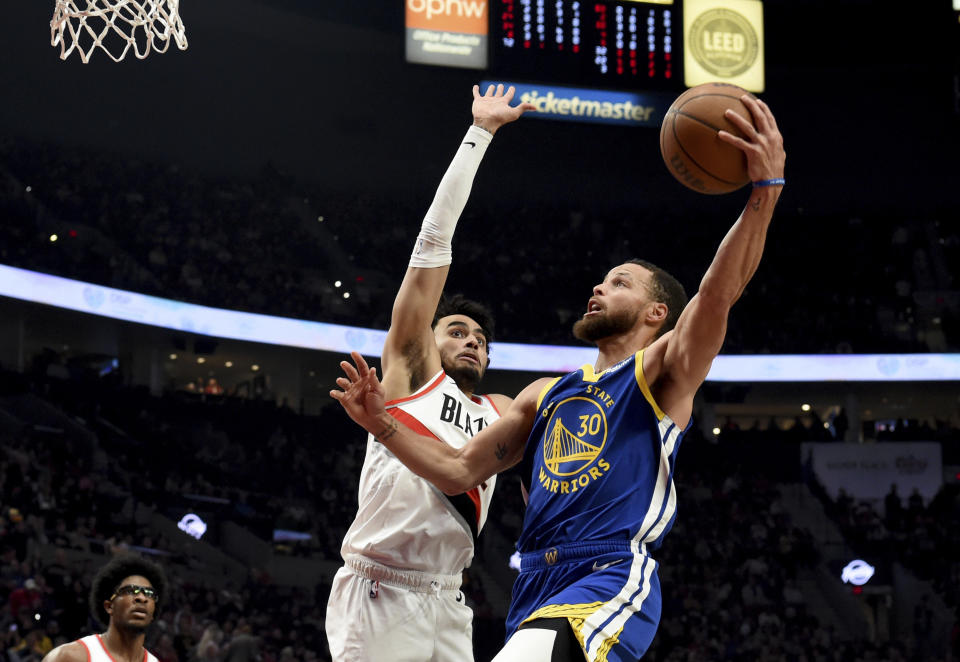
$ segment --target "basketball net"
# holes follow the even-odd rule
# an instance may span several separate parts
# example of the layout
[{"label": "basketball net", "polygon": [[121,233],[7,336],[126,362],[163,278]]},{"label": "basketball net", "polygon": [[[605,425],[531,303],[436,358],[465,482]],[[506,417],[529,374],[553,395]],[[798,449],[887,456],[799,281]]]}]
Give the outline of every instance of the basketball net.
[{"label": "basketball net", "polygon": [[153,51],[166,53],[172,39],[182,51],[188,48],[184,25],[178,13],[180,0],[57,0],[51,24],[51,45],[61,47],[60,58],[64,60],[76,49],[83,63],[88,63],[94,51],[99,47],[115,62],[122,60],[132,48],[137,59],[144,59]]}]

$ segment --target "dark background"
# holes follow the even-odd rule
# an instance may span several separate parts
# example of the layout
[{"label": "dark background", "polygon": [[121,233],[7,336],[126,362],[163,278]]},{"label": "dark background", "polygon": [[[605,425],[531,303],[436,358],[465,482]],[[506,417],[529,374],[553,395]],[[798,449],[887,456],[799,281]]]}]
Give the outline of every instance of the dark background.
[{"label": "dark background", "polygon": [[[469,119],[469,88],[484,72],[405,64],[403,50],[403,3],[366,0],[339,3],[302,0],[185,0],[181,7],[190,49],[115,63],[99,52],[87,66],[74,55],[63,63],[48,42],[52,2],[8,3],[0,49],[1,122],[3,134],[68,145],[77,144],[214,172],[252,174],[269,163],[286,172],[343,189],[370,189],[428,199],[454,142]],[[786,140],[789,181],[783,204],[811,211],[845,212],[899,209],[914,215],[956,210],[958,125],[953,88],[960,31],[948,0],[913,3],[772,0],[765,3],[767,90],[761,95],[774,109]],[[660,163],[656,130],[529,121],[493,150],[477,184],[482,195],[549,195],[595,205],[611,203],[656,210],[660,202],[738,211],[743,195],[701,199],[675,184]]]},{"label": "dark background", "polygon": [[[181,6],[190,48],[114,63],[99,51],[87,66],[74,54],[64,63],[49,42],[50,5],[37,2],[10,5],[0,49],[0,137],[15,177],[37,185],[31,195],[48,204],[57,197],[57,181],[68,181],[87,224],[123,223],[115,198],[132,191],[145,196],[144,210],[155,209],[179,192],[163,190],[186,180],[213,189],[255,189],[254,204],[272,194],[301,199],[305,217],[326,216],[329,238],[291,239],[303,264],[327,265],[325,278],[365,279],[352,303],[290,297],[267,290],[268,304],[238,301],[209,286],[202,296],[166,282],[160,288],[112,275],[102,284],[223,307],[386,329],[392,295],[405,266],[411,238],[470,116],[470,88],[488,72],[406,64],[403,51],[403,3],[235,0],[186,0]],[[724,351],[754,353],[931,351],[920,335],[941,314],[948,352],[959,342],[953,314],[930,312],[915,320],[914,302],[893,292],[898,279],[929,290],[917,277],[915,248],[934,253],[957,242],[958,195],[960,24],[949,0],[916,3],[771,0],[765,3],[766,99],[785,136],[788,181],[751,294],[740,305]],[[569,319],[609,264],[638,255],[667,267],[692,293],[725,231],[743,208],[745,191],[716,197],[695,194],[675,182],[661,162],[657,129],[543,121],[528,117],[502,131],[484,161],[454,247],[459,268],[452,270],[449,287],[490,303],[502,320],[500,340],[569,344]],[[40,255],[47,236],[38,230],[20,249],[15,265],[98,281],[84,272],[57,268]],[[279,249],[256,258],[255,241],[247,255],[257,261],[259,281],[297,282],[284,268],[292,252],[273,239]],[[798,329],[810,315],[791,320],[776,309],[783,304],[817,314],[818,338],[805,341]],[[199,235],[231,225],[225,206],[213,202]],[[49,182],[25,165],[35,149],[56,173]],[[940,259],[940,289],[955,287],[951,253]],[[902,325],[917,325],[895,341],[888,327],[889,309]],[[94,191],[113,162],[124,182]],[[189,235],[186,216],[173,215],[173,230]],[[268,229],[278,209],[250,219]],[[131,232],[147,239],[151,230],[147,223]],[[115,226],[106,233],[128,246]],[[775,329],[757,334],[757,322]],[[79,213],[59,211],[65,222]],[[902,228],[909,242],[894,239]]]}]

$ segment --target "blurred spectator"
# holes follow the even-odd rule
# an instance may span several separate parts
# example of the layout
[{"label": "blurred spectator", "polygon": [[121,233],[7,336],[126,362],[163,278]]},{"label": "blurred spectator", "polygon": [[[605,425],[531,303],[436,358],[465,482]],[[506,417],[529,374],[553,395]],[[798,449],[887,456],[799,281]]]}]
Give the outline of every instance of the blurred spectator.
[{"label": "blurred spectator", "polygon": [[[0,206],[9,222],[0,227],[0,263],[169,298],[240,310],[383,329],[388,325],[395,279],[406,263],[393,247],[403,234],[403,220],[419,220],[418,201],[371,190],[358,195],[295,180],[272,169],[245,180],[226,180],[160,164],[131,160],[118,165],[116,155],[10,139],[0,143]],[[892,213],[864,218],[839,215],[812,217],[784,205],[760,270],[766,270],[738,304],[738,314],[730,321],[724,353],[850,353],[956,351],[960,346],[956,294],[959,236],[956,225],[935,220],[915,225]],[[656,245],[662,266],[707,264],[724,231],[706,212],[690,209],[682,220],[686,242],[672,241],[679,220],[670,211],[599,199],[587,211],[529,191],[521,209],[498,199],[471,200],[458,233],[458,274],[451,276],[450,289],[469,289],[478,299],[496,304],[502,337],[517,342],[571,344],[570,323],[606,264],[582,259],[583,247],[602,246],[612,261],[641,256],[643,246]],[[513,255],[501,252],[489,266],[489,219],[515,217],[524,222],[497,224],[497,241],[516,248]],[[550,251],[531,250],[528,237],[550,234]],[[697,286],[700,272],[677,273],[689,291]],[[635,232],[642,218],[654,214],[661,223],[645,223],[642,246]],[[846,424],[835,422],[836,438],[844,438]],[[47,365],[61,375],[65,366],[53,359]],[[806,269],[813,255],[824,268]],[[759,319],[778,319],[777,325],[754,323]],[[948,297],[931,298],[932,291],[951,293]],[[559,308],[546,302],[568,302]]]},{"label": "blurred spectator", "polygon": [[9,607],[11,615],[15,620],[28,620],[32,619],[32,615],[40,608],[43,598],[41,593],[37,586],[37,582],[32,578],[28,578],[22,586],[10,593],[9,600]]},{"label": "blurred spectator", "polygon": [[[147,645],[164,662],[214,659],[235,662],[329,659],[323,634],[323,609],[329,584],[322,581],[312,590],[277,585],[265,571],[252,567],[235,586],[217,581],[223,573],[197,554],[188,535],[171,539],[153,529],[154,518],[181,517],[183,504],[221,504],[216,519],[237,524],[274,551],[304,557],[293,561],[330,561],[338,558],[338,544],[356,508],[354,478],[362,458],[362,435],[333,405],[316,416],[300,416],[271,403],[177,392],[154,398],[144,389],[114,385],[104,394],[68,380],[55,391],[27,381],[23,397],[43,398],[44,409],[64,412],[96,440],[87,451],[70,432],[49,436],[35,425],[13,434],[0,430],[0,529],[6,532],[23,523],[23,560],[0,533],[0,605],[32,595],[25,622],[15,623],[8,608],[2,624],[8,661],[41,654],[33,652],[93,632],[84,598],[90,591],[85,564],[124,547],[138,547],[165,560],[177,572]],[[645,659],[690,662],[702,660],[935,661],[932,647],[927,658],[907,645],[849,639],[812,611],[799,577],[820,563],[813,535],[792,521],[778,486],[801,478],[801,456],[795,435],[770,424],[734,426],[709,442],[694,427],[681,448],[676,477],[679,517],[658,556],[665,596],[660,634]],[[932,585],[949,606],[959,608],[960,487],[948,486],[929,504],[903,514],[903,538],[890,545],[892,533],[874,504],[858,502],[845,493],[829,506],[849,541],[894,555]],[[465,577],[464,592],[474,611],[478,660],[483,659],[483,645],[503,638],[501,586],[488,578],[500,560],[489,551]],[[490,530],[512,540],[524,507],[513,475],[505,475]],[[308,541],[272,543],[275,528],[308,533]],[[931,637],[923,609],[910,620],[915,638]],[[37,493],[56,507],[32,513]],[[219,546],[214,526],[199,544]],[[42,633],[30,613],[38,607]],[[12,400],[0,398],[0,411]]]},{"label": "blurred spectator", "polygon": [[194,653],[190,659],[195,662],[215,662],[220,659],[221,655],[220,645],[223,639],[223,633],[219,626],[215,624],[211,624],[205,627],[201,637],[195,648]]},{"label": "blurred spectator", "polygon": [[898,531],[900,528],[900,524],[903,510],[900,496],[898,493],[896,483],[893,483],[884,501],[885,513],[885,522],[888,529],[892,531]]}]

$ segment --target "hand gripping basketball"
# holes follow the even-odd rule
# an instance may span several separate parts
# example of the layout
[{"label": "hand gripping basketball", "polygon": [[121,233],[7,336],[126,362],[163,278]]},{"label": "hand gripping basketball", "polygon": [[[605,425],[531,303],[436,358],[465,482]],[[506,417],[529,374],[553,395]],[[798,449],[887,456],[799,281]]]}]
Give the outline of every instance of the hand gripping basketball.
[{"label": "hand gripping basketball", "polygon": [[731,109],[725,110],[725,117],[739,127],[748,140],[726,131],[718,131],[718,138],[739,149],[746,155],[748,175],[751,182],[766,182],[783,178],[786,154],[783,145],[783,139],[771,110],[765,102],[750,95],[745,95],[741,100],[749,110],[752,117],[752,123]]},{"label": "hand gripping basketball", "polygon": [[661,127],[660,142],[662,156],[671,174],[688,188],[705,194],[720,194],[737,190],[751,181],[781,177],[783,173],[783,142],[772,114],[765,104],[737,86],[723,83],[709,83],[692,88],[678,97],[668,110]]}]

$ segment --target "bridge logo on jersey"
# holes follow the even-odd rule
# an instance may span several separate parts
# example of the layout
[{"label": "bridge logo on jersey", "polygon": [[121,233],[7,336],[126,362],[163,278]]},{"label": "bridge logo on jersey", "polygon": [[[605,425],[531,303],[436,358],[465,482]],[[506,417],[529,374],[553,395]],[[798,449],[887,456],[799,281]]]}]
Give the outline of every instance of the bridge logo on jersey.
[{"label": "bridge logo on jersey", "polygon": [[[568,476],[578,473],[596,459],[602,447],[589,443],[569,430],[562,420],[556,420],[553,424],[553,428],[545,442],[544,453],[544,461],[551,473],[561,476]],[[590,416],[584,415],[588,422]]]},{"label": "bridge logo on jersey", "polygon": [[597,460],[606,442],[608,427],[606,415],[601,404],[594,400],[583,396],[574,396],[566,399],[557,404],[547,423],[543,445],[543,460],[547,471],[554,476],[561,477],[576,476],[588,470]]}]

